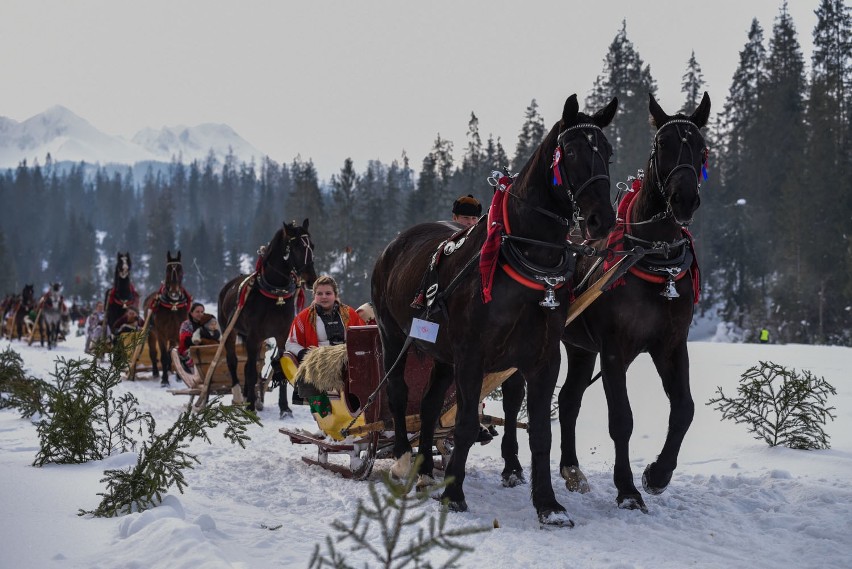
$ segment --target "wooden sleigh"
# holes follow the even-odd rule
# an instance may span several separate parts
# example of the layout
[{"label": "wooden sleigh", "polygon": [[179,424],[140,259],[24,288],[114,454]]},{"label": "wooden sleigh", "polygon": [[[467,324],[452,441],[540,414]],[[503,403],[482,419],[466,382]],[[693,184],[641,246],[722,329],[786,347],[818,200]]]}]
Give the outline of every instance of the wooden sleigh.
[{"label": "wooden sleigh", "polygon": [[[184,388],[168,389],[174,395],[188,395],[190,398],[188,406],[191,408],[196,397],[201,395],[206,376],[215,358],[219,343],[203,345],[197,345],[189,347],[189,353],[194,365],[190,371],[186,369],[180,359],[176,348],[170,350],[173,372],[186,384]],[[212,372],[208,395],[230,395],[232,388],[232,382],[225,358],[220,358]],[[246,350],[244,344],[238,341],[235,345],[237,358],[237,374],[240,385],[244,388],[245,383],[244,368],[247,358]],[[263,396],[270,388],[270,378],[261,376],[258,385],[258,410],[262,409]],[[258,359],[257,366],[263,366],[263,355]]]},{"label": "wooden sleigh", "polygon": [[[382,348],[377,326],[352,326],[348,331],[346,349],[348,360],[342,389],[328,392],[332,412],[325,417],[312,413],[323,435],[308,433],[301,429],[279,428],[280,433],[289,436],[291,443],[313,445],[317,448],[317,459],[303,457],[303,461],[341,474],[345,477],[362,480],[369,477],[376,459],[392,458],[393,439],[393,419],[389,409],[385,386],[377,390],[384,375]],[[404,375],[409,391],[406,425],[412,445],[417,445],[420,429],[419,407],[428,385],[432,366],[432,358],[416,352],[412,348],[407,357]],[[440,465],[445,465],[453,446],[452,437],[456,412],[455,389],[451,386],[446,396],[436,432],[434,454],[441,456]],[[493,391],[516,370],[512,368],[502,372],[489,374],[484,378],[480,401]],[[296,363],[294,356],[288,353],[281,360],[285,374],[292,383]],[[501,418],[484,415],[479,419],[485,425],[503,425]],[[350,459],[348,465],[328,461],[331,455],[345,455]]]}]

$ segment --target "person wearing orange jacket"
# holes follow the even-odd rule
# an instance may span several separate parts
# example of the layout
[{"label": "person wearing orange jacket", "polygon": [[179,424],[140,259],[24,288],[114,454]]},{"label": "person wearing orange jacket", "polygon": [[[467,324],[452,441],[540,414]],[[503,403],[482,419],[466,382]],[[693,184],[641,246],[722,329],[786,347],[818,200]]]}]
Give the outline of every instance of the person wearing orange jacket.
[{"label": "person wearing orange jacket", "polygon": [[[297,356],[300,363],[309,351],[320,346],[331,346],[346,343],[346,330],[351,326],[361,326],[365,323],[354,308],[340,302],[338,285],[331,276],[324,275],[317,278],[313,285],[314,300],[311,305],[297,314],[291,326],[285,349]],[[299,380],[296,386],[300,397],[308,401],[312,408],[317,407],[316,412],[327,402],[327,396],[308,383]]]}]

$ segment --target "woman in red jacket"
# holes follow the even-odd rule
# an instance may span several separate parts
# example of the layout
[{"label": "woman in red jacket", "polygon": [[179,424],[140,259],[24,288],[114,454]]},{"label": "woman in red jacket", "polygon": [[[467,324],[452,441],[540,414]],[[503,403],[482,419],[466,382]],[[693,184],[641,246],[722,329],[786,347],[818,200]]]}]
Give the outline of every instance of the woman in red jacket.
[{"label": "woman in red jacket", "polygon": [[[330,276],[324,275],[317,278],[313,286],[314,299],[311,305],[297,314],[292,324],[286,345],[286,349],[296,355],[301,363],[309,350],[322,346],[331,346],[345,343],[347,328],[354,325],[364,325],[364,321],[353,308],[340,302],[337,282]],[[312,404],[324,394],[309,384],[299,381],[296,386],[301,398],[306,399]]]}]

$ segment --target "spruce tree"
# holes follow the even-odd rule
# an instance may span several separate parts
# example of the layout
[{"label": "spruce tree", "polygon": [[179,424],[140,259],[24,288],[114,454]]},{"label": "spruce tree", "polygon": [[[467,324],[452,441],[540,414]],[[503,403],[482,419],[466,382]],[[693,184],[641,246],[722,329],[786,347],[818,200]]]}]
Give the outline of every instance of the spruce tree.
[{"label": "spruce tree", "polygon": [[614,95],[619,101],[619,109],[614,121],[607,130],[607,138],[613,146],[614,154],[610,174],[613,192],[615,192],[615,184],[626,180],[628,175],[635,175],[638,168],[645,168],[653,132],[650,127],[648,106],[649,94],[656,94],[656,85],[650,70],[627,37],[625,20],[609,47],[604,63],[603,71],[596,81],[593,89],[586,101],[587,109],[599,109],[609,103]]},{"label": "spruce tree", "polygon": [[[838,184],[838,180],[849,180],[852,171],[848,148],[850,121],[849,110],[852,97],[848,87],[852,84],[852,18],[849,7],[841,0],[822,0],[816,12],[818,20],[813,32],[814,46],[807,118],[810,134],[805,148],[809,201],[808,212],[815,214],[809,221],[822,229],[818,232],[805,232],[798,237],[807,242],[806,265],[810,282],[814,283],[816,295],[810,294],[811,316],[816,319],[815,341],[849,344],[852,339],[847,323],[848,314],[828,308],[832,306],[849,306],[852,302],[852,287],[849,282],[852,271],[852,218],[848,215],[852,208],[852,197]],[[847,236],[843,238],[824,239],[824,235]],[[845,263],[838,263],[837,259],[845,259]]]},{"label": "spruce tree", "polygon": [[355,278],[354,263],[359,255],[363,253],[357,245],[360,240],[358,235],[360,227],[356,218],[356,206],[361,197],[360,179],[356,172],[351,158],[346,158],[343,165],[338,174],[333,175],[331,179],[331,195],[332,209],[330,218],[336,221],[329,227],[327,243],[334,245],[326,249],[323,254],[328,260],[325,265],[337,267],[332,274],[337,278],[342,292],[351,289]]},{"label": "spruce tree", "polygon": [[726,291],[723,317],[741,327],[750,326],[749,312],[760,302],[759,276],[763,271],[765,259],[751,246],[759,201],[753,196],[754,184],[763,182],[754,178],[757,173],[751,165],[756,155],[756,140],[755,135],[760,107],[759,94],[765,82],[765,49],[763,45],[763,31],[758,21],[753,19],[748,34],[748,39],[742,51],[723,110],[719,146],[718,173],[722,184],[715,200],[722,213],[715,250],[716,287]]},{"label": "spruce tree", "polygon": [[514,157],[511,166],[512,173],[520,172],[523,167],[531,158],[533,153],[543,140],[548,132],[543,118],[540,113],[538,104],[535,98],[530,103],[525,112],[525,119],[520,131]]}]

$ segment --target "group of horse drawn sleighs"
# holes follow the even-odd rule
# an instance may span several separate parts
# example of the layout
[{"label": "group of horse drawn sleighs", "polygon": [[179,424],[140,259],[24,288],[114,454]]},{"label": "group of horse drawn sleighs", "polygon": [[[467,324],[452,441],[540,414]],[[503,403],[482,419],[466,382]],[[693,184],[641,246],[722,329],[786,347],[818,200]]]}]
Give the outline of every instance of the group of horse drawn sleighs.
[{"label": "group of horse drawn sleighs", "polygon": [[80,316],[76,304],[69,307],[62,293],[62,284],[57,282],[51,284],[41,296],[36,298],[34,284],[26,284],[20,294],[7,295],[0,304],[0,315],[3,319],[0,323],[0,338],[5,337],[11,340],[17,339],[26,342],[30,345],[36,340],[40,340],[40,345],[52,349],[69,334],[71,320]]},{"label": "group of horse drawn sleighs", "polygon": [[[504,424],[502,484],[509,487],[528,482],[518,456],[517,428],[527,427],[531,453],[530,492],[541,525],[572,526],[573,522],[557,499],[550,478],[551,406],[561,364],[560,343],[567,352],[567,375],[558,396],[561,449],[559,470],[569,491],[584,493],[590,489],[577,458],[575,427],[585,388],[601,377],[609,410],[609,431],[615,445],[614,479],[619,508],[648,510],[635,484],[628,451],[633,423],[626,383],[626,370],[639,353],[649,352],[670,402],[667,437],[658,458],[645,468],[641,481],[646,494],[660,494],[669,485],[694,409],[689,384],[687,334],[700,288],[693,239],[687,229],[700,203],[701,177],[706,174],[707,147],[701,131],[709,119],[710,103],[707,93],[692,114],[666,114],[651,95],[649,109],[655,132],[646,166],[612,205],[609,172],[612,150],[604,132],[617,112],[617,98],[590,116],[579,111],[576,94],[566,100],[562,115],[518,174],[497,171],[489,180],[495,191],[488,213],[468,229],[444,222],[418,224],[400,233],[378,257],[371,279],[371,302],[375,323],[348,328],[345,344],[314,349],[309,355],[282,352],[305,290],[317,279],[308,222],[283,224],[260,252],[254,272],[228,281],[218,296],[218,317],[223,327],[220,343],[190,346],[191,367],[175,353],[181,321],[186,321],[192,297],[183,289],[180,256],[168,256],[164,285],[142,303],[153,375],[175,371],[187,388],[171,390],[202,407],[211,394],[231,393],[251,411],[261,410],[269,377],[258,378],[264,347],[275,341],[274,357],[291,385],[301,380],[323,388],[326,406],[310,408],[320,432],[281,428],[292,442],[314,446],[318,458],[303,460],[360,480],[368,477],[378,458],[393,458],[391,473],[402,478],[417,464],[420,485],[429,485],[437,466],[450,478],[441,495],[452,511],[468,510],[464,490],[466,460],[484,422]],[[137,296],[129,281],[130,255],[119,255],[115,283],[105,301],[108,327]],[[500,386],[504,418],[482,416],[482,400]],[[517,422],[525,395],[528,424]],[[592,377],[600,353],[600,373]],[[348,464],[329,459],[340,454]]]}]

